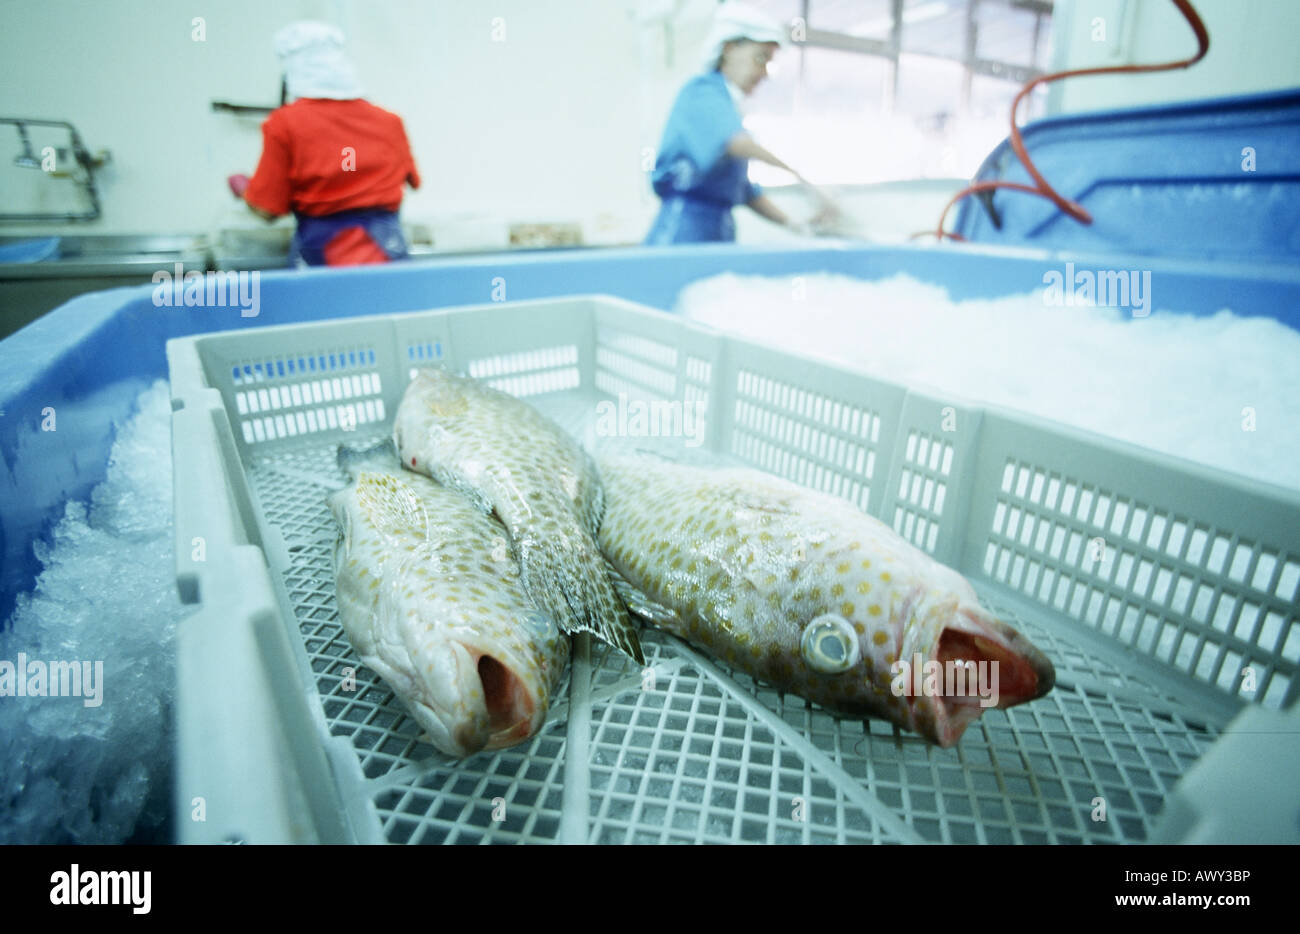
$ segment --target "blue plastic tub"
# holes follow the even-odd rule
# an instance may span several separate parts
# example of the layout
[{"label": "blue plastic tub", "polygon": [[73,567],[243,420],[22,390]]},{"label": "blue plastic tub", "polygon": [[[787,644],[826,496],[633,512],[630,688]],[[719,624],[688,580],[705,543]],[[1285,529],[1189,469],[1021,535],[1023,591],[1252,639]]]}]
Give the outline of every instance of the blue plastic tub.
[{"label": "blue plastic tub", "polygon": [[[1021,131],[1025,146],[1041,174],[1060,194],[1083,205],[1095,218],[1089,226],[1062,215],[1048,199],[1012,191],[995,191],[992,212],[976,197],[967,198],[958,209],[956,231],[970,240],[990,244],[1234,262],[1295,265],[1300,256],[1300,90],[1066,116],[1039,121]],[[1007,141],[992,152],[975,178],[1033,184]]]},{"label": "blue plastic tub", "polygon": [[[1043,289],[1045,272],[1063,270],[1068,260],[1078,268],[1108,269],[1118,265],[1117,257],[965,246],[888,248],[832,243],[800,250],[717,246],[569,251],[462,258],[397,266],[260,274],[257,316],[242,317],[238,308],[158,307],[149,286],[82,295],[0,342],[0,595],[0,619],[8,619],[17,594],[31,589],[38,568],[31,544],[46,534],[68,500],[82,498],[104,477],[115,421],[125,417],[142,387],[166,374],[165,343],[169,338],[198,333],[489,302],[602,292],[670,311],[684,285],[714,274],[791,275],[830,272],[871,280],[902,274],[947,288],[955,299],[1003,296]],[[1152,272],[1153,314],[1170,309],[1203,316],[1228,306],[1240,314],[1275,317],[1300,330],[1300,270],[1282,266],[1194,262],[1133,257],[1132,265]],[[56,431],[41,430],[48,409],[54,410]]]}]

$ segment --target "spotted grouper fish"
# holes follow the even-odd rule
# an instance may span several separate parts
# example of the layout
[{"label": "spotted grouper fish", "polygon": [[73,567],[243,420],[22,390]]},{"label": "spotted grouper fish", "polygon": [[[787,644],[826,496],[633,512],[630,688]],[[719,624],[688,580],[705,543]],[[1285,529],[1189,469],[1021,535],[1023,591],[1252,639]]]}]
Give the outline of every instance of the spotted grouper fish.
[{"label": "spotted grouper fish", "polygon": [[361,661],[383,678],[440,750],[454,756],[468,756],[480,750],[510,746],[526,740],[540,729],[569,657],[570,641],[528,598],[506,544],[505,529],[458,494],[401,468],[391,442],[362,452],[340,447],[338,463],[353,483],[327,499],[340,529],[333,557],[340,621]]},{"label": "spotted grouper fish", "polygon": [[644,663],[637,630],[615,590],[594,537],[604,510],[604,493],[592,459],[574,440],[529,404],[474,379],[435,369],[419,369],[408,387],[395,415],[394,439],[404,465],[468,496],[483,512],[494,514],[507,529],[527,593],[566,633],[588,631]]},{"label": "spotted grouper fish", "polygon": [[600,463],[608,507],[599,531],[601,548],[629,586],[622,587],[629,606],[658,625],[750,675],[846,716],[884,718],[945,748],[957,742],[968,725],[990,706],[1004,708],[1042,696],[1054,686],[1055,672],[1049,660],[1023,636],[981,607],[972,585],[851,504],[753,470],[689,467],[644,454],[602,458]]}]

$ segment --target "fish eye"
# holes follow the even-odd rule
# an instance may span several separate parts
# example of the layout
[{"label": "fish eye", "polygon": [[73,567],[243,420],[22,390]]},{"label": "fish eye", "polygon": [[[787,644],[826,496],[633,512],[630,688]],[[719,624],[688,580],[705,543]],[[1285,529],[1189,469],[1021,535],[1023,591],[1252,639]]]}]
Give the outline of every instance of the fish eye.
[{"label": "fish eye", "polygon": [[825,614],[812,620],[804,630],[801,640],[801,653],[805,662],[816,671],[831,674],[843,673],[854,667],[860,659],[860,646],[852,625],[843,617],[836,614]]}]

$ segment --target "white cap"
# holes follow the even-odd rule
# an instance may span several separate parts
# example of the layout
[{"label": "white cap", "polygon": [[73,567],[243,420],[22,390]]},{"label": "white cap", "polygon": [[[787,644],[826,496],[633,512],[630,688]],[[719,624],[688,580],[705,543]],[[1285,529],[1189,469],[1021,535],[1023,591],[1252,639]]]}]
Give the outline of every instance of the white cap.
[{"label": "white cap", "polygon": [[784,43],[787,36],[786,30],[779,22],[762,11],[736,0],[728,0],[719,6],[705,46],[703,63],[706,70],[711,71],[716,69],[724,47],[729,42],[743,39],[763,43]]},{"label": "white cap", "polygon": [[274,48],[285,76],[289,99],[320,98],[342,100],[354,99],[363,96],[352,65],[343,52],[344,36],[338,28],[322,22],[302,21],[288,25],[277,33],[274,40]]}]

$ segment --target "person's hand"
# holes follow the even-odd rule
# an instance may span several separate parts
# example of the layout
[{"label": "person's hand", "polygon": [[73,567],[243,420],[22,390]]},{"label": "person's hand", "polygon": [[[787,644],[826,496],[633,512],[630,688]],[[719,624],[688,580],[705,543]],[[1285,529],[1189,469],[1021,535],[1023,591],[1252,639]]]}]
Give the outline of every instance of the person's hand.
[{"label": "person's hand", "polygon": [[229,187],[235,197],[242,198],[250,183],[249,177],[244,174],[241,173],[228,176],[227,181]]},{"label": "person's hand", "polygon": [[842,214],[834,205],[821,210],[809,220],[808,225],[815,233],[825,233],[836,229],[843,218]]},{"label": "person's hand", "polygon": [[809,227],[816,231],[822,231],[833,227],[843,220],[843,213],[837,205],[820,189],[810,186],[811,190],[816,202],[816,211],[808,222]]},{"label": "person's hand", "polygon": [[808,220],[805,225],[809,233],[820,234],[831,231],[843,221],[844,217],[843,213],[827,193],[801,176],[797,176],[800,182],[814,204],[815,212]]}]

